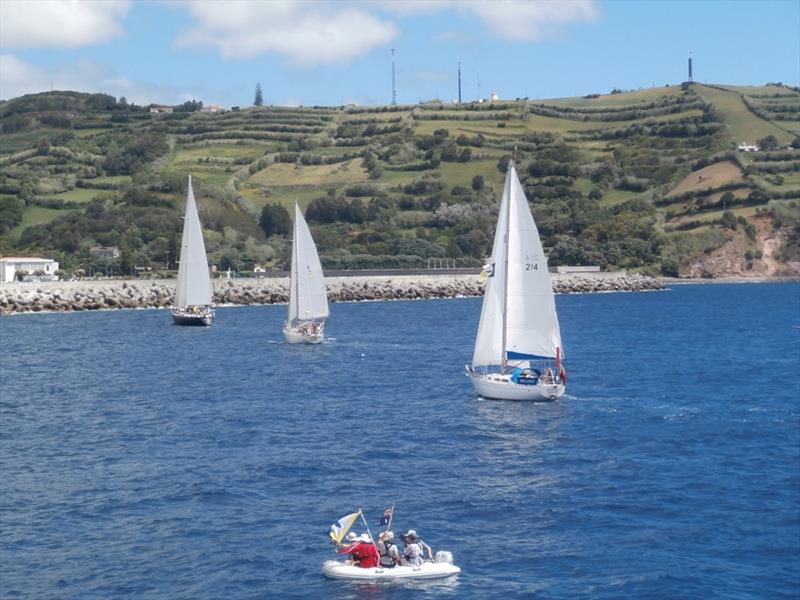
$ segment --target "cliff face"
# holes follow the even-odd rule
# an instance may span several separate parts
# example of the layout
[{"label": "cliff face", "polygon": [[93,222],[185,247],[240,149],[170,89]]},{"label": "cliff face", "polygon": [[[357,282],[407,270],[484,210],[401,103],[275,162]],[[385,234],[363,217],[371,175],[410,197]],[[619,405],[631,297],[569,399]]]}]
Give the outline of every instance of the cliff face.
[{"label": "cliff face", "polygon": [[765,216],[755,216],[749,220],[756,225],[756,239],[751,241],[741,227],[731,232],[729,241],[719,248],[701,256],[690,262],[681,272],[681,277],[694,278],[719,278],[730,277],[745,278],[800,277],[800,261],[792,261],[782,262],[778,259],[781,248],[793,230],[788,227],[774,229],[772,219]]}]

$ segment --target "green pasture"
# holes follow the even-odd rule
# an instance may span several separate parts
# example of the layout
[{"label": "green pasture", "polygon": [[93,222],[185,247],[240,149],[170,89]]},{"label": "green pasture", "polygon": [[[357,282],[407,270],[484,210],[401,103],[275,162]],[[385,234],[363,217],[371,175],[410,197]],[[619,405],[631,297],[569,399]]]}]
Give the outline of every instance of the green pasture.
[{"label": "green pasture", "polygon": [[108,190],[93,188],[76,188],[47,197],[57,198],[61,200],[73,202],[79,202],[83,203],[88,202],[96,198],[106,198],[115,194],[115,190]]},{"label": "green pasture", "polygon": [[208,185],[216,186],[221,188],[225,186],[228,181],[233,175],[236,169],[229,167],[229,171],[219,167],[213,169],[214,165],[201,165],[192,165],[191,168],[186,170],[187,175],[190,171],[194,178]]},{"label": "green pasture", "polygon": [[497,169],[497,160],[482,160],[480,161],[470,161],[466,163],[460,163],[442,162],[439,169],[442,175],[442,180],[445,184],[445,188],[448,192],[453,186],[459,185],[464,187],[471,188],[472,179],[477,175],[482,175],[486,185],[494,183],[496,191],[502,189],[504,178],[504,174]]},{"label": "green pasture", "polygon": [[72,212],[80,211],[80,209],[71,208],[55,209],[36,206],[32,206],[24,209],[21,223],[8,231],[4,237],[15,240],[19,238],[25,228],[33,225],[46,224],[61,216],[64,216]]},{"label": "green pasture", "polygon": [[244,197],[257,218],[265,204],[279,204],[285,207],[292,216],[295,199],[304,211],[312,199],[325,196],[329,186],[323,187],[308,185],[301,186],[272,186],[268,187],[270,194],[267,198],[262,196],[258,187],[245,186],[239,190]]},{"label": "green pasture", "polygon": [[779,125],[792,135],[796,136],[800,136],[800,121],[778,121]]},{"label": "green pasture", "polygon": [[[520,118],[507,121],[486,120],[457,120],[429,120],[416,121],[414,129],[417,135],[431,135],[435,130],[444,129],[449,131],[451,136],[455,138],[462,134],[471,135],[481,134],[485,136],[494,136],[507,137],[524,132],[524,127]],[[497,123],[504,123],[505,127],[498,127]]]},{"label": "green pasture", "polygon": [[172,158],[172,164],[179,164],[196,163],[198,160],[207,158],[233,160],[242,158],[246,158],[252,161],[257,159],[263,156],[267,145],[264,146],[252,143],[247,144],[211,143],[207,145],[197,146],[181,146],[176,149]]},{"label": "green pasture", "polygon": [[132,182],[132,177],[128,175],[119,175],[115,176],[105,176],[92,179],[91,181],[98,184],[121,186],[127,185]]},{"label": "green pasture", "polygon": [[254,184],[272,186],[321,186],[337,183],[353,183],[369,181],[369,176],[363,165],[363,161],[360,157],[347,161],[330,165],[296,165],[292,163],[274,163],[251,176],[247,181]]},{"label": "green pasture", "polygon": [[725,121],[727,125],[734,142],[738,143],[745,142],[752,143],[769,135],[774,135],[779,142],[786,144],[792,141],[792,135],[770,122],[763,120],[749,111],[741,97],[738,93],[726,91],[702,85],[695,85],[694,89],[705,101],[713,104]]},{"label": "green pasture", "polygon": [[769,191],[780,192],[792,191],[800,189],[800,172],[787,172],[778,174],[784,179],[783,184],[777,185],[768,180],[764,174],[760,174],[751,176],[756,183]]},{"label": "green pasture", "polygon": [[723,88],[739,94],[750,96],[756,96],[780,94],[784,95],[794,94],[800,97],[800,93],[796,92],[785,87],[772,85],[758,86],[747,86],[725,85],[719,85]]},{"label": "green pasture", "polygon": [[596,98],[577,97],[536,100],[535,103],[546,104],[575,108],[617,108],[630,105],[633,109],[637,104],[648,104],[659,100],[667,96],[677,96],[681,94],[682,90],[680,85],[663,87],[656,87],[619,94],[603,94]]}]

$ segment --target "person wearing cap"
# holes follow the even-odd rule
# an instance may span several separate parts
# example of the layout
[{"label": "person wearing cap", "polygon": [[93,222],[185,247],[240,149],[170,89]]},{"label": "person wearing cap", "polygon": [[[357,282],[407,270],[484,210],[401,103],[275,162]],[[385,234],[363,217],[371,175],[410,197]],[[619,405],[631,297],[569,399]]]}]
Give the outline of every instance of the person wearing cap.
[{"label": "person wearing cap", "polygon": [[403,557],[403,564],[411,566],[421,566],[424,560],[424,551],[427,551],[429,557],[432,561],[433,557],[431,547],[419,538],[415,530],[410,530],[402,536],[405,542]]},{"label": "person wearing cap", "polygon": [[380,565],[385,568],[390,568],[395,566],[400,563],[400,559],[398,547],[394,542],[394,535],[392,531],[385,531],[379,535],[378,544],[377,544],[380,557]]},{"label": "person wearing cap", "polygon": [[356,539],[355,543],[348,546],[342,546],[336,551],[340,554],[349,554],[352,558],[352,564],[364,568],[376,567],[379,563],[380,557],[377,549],[371,538],[368,534],[364,533]]}]

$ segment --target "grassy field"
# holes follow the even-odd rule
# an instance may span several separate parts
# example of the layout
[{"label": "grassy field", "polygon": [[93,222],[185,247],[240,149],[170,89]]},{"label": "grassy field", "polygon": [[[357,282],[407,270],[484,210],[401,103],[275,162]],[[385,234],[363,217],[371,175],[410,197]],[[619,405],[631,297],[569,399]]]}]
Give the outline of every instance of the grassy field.
[{"label": "grassy field", "polygon": [[80,210],[78,209],[55,209],[36,206],[31,206],[24,211],[21,223],[7,232],[4,237],[8,239],[17,240],[27,226],[49,223],[58,217]]},{"label": "grassy field", "polygon": [[93,183],[109,185],[122,186],[130,184],[132,180],[132,177],[128,175],[118,175],[116,176],[109,176],[99,177],[91,180]]},{"label": "grassy field", "polygon": [[656,87],[619,94],[605,94],[595,98],[580,97],[547,99],[536,101],[543,104],[576,108],[596,108],[607,107],[612,108],[637,104],[645,104],[657,101],[665,97],[680,95],[682,91],[679,85],[663,87]]},{"label": "grassy field", "polygon": [[736,144],[743,142],[752,143],[769,135],[773,135],[783,144],[788,144],[793,138],[788,132],[778,127],[771,122],[763,120],[751,112],[747,107],[739,94],[734,92],[717,89],[703,85],[696,84],[692,87],[705,101],[714,105],[715,109],[719,111],[724,118],[733,140]]},{"label": "grassy field", "polygon": [[736,184],[745,182],[741,171],[737,165],[729,161],[723,161],[693,172],[688,175],[669,192],[668,196],[675,196],[683,193],[704,190],[710,188],[716,188],[728,184]]},{"label": "grassy field", "polygon": [[116,191],[91,188],[74,188],[74,189],[56,194],[51,197],[66,201],[86,203],[96,198],[106,198],[114,195]]},{"label": "grassy field", "polygon": [[305,186],[310,185],[321,186],[334,183],[355,183],[369,181],[369,175],[363,167],[363,161],[360,157],[344,162],[331,165],[318,165],[304,166],[286,163],[275,163],[254,174],[248,181],[254,184],[270,186],[281,186],[290,185]]},{"label": "grassy field", "polygon": [[246,144],[212,143],[201,145],[183,146],[176,150],[173,155],[171,161],[173,165],[197,163],[199,160],[207,158],[229,160],[242,159],[255,160],[264,155],[265,149],[270,149],[272,146],[262,145],[251,143]]}]

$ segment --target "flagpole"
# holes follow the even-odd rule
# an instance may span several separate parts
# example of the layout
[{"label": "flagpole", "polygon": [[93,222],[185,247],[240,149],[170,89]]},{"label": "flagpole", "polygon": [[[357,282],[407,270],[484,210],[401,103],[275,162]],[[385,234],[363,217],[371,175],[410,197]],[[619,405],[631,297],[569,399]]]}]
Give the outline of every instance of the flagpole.
[{"label": "flagpole", "polygon": [[391,530],[391,525],[393,518],[396,501],[393,501],[389,518],[386,528],[385,527],[384,532]]},{"label": "flagpole", "polygon": [[367,532],[374,546],[375,542],[372,537],[368,524],[364,516],[361,508],[359,508],[359,514],[361,517],[367,530]]}]

